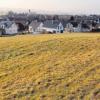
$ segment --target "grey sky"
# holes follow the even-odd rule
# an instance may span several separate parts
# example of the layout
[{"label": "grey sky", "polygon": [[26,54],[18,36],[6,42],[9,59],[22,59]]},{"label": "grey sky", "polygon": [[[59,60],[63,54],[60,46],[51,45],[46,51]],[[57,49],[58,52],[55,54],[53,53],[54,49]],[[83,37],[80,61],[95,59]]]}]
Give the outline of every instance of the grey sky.
[{"label": "grey sky", "polygon": [[100,0],[0,0],[0,8],[8,9],[8,8],[13,10],[14,9],[26,9],[24,10],[29,9],[40,10],[57,12],[76,13],[93,13],[91,14],[95,13],[100,14]]}]

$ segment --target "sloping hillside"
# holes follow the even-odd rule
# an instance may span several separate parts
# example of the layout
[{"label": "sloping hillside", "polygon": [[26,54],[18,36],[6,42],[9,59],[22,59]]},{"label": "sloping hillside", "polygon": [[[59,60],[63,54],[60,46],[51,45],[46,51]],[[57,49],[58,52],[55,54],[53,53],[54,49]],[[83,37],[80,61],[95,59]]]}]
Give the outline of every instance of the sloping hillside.
[{"label": "sloping hillside", "polygon": [[56,35],[28,35],[22,36],[4,37],[0,37],[0,100],[100,100],[100,35],[96,34],[95,35],[91,34],[73,34],[69,35],[65,34],[62,35],[60,34]]}]

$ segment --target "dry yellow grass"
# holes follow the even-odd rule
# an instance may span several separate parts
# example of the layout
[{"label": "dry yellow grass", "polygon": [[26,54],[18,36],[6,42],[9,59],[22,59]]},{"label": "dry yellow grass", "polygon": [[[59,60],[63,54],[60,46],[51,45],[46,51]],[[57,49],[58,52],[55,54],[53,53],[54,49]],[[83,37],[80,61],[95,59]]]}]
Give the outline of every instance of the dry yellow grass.
[{"label": "dry yellow grass", "polygon": [[100,35],[98,34],[76,34],[72,33],[74,34],[69,34],[47,35],[28,35],[22,36],[4,37],[0,37],[0,100],[100,100]]}]

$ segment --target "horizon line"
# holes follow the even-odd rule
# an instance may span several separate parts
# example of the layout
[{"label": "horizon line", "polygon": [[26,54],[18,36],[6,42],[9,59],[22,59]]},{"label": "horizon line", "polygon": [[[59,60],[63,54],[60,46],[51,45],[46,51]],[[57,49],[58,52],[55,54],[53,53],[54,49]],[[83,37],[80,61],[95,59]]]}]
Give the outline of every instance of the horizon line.
[{"label": "horizon line", "polygon": [[[83,13],[81,11],[81,13],[77,11],[75,12],[71,11],[67,12],[69,11],[61,11],[51,10],[53,11],[47,10],[42,10],[36,9],[24,8],[26,9],[22,8],[24,9],[20,8],[11,8],[13,9],[9,8],[0,8],[0,12],[7,14],[10,10],[11,11],[17,13],[28,13],[30,9],[31,13],[42,14],[48,14],[53,15],[51,14],[55,15],[53,14],[60,15],[100,15],[100,13],[91,13],[87,12]],[[76,12],[77,12],[77,13],[76,14]]]}]

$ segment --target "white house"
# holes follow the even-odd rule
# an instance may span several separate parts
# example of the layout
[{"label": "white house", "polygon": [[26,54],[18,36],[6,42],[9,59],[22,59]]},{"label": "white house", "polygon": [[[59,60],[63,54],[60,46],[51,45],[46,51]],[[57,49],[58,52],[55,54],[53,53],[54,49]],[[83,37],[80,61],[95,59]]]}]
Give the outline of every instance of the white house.
[{"label": "white house", "polygon": [[4,34],[9,34],[10,35],[18,33],[18,26],[12,21],[4,21],[0,22],[0,29],[1,27],[4,31],[3,35]]},{"label": "white house", "polygon": [[29,28],[29,32],[35,34],[41,33],[43,30],[43,23],[41,22],[34,21],[30,23]]},{"label": "white house", "polygon": [[46,32],[55,33],[63,33],[64,29],[63,25],[62,24],[62,23],[56,21],[50,20],[46,21],[43,23],[43,25],[42,29],[46,31]]}]

